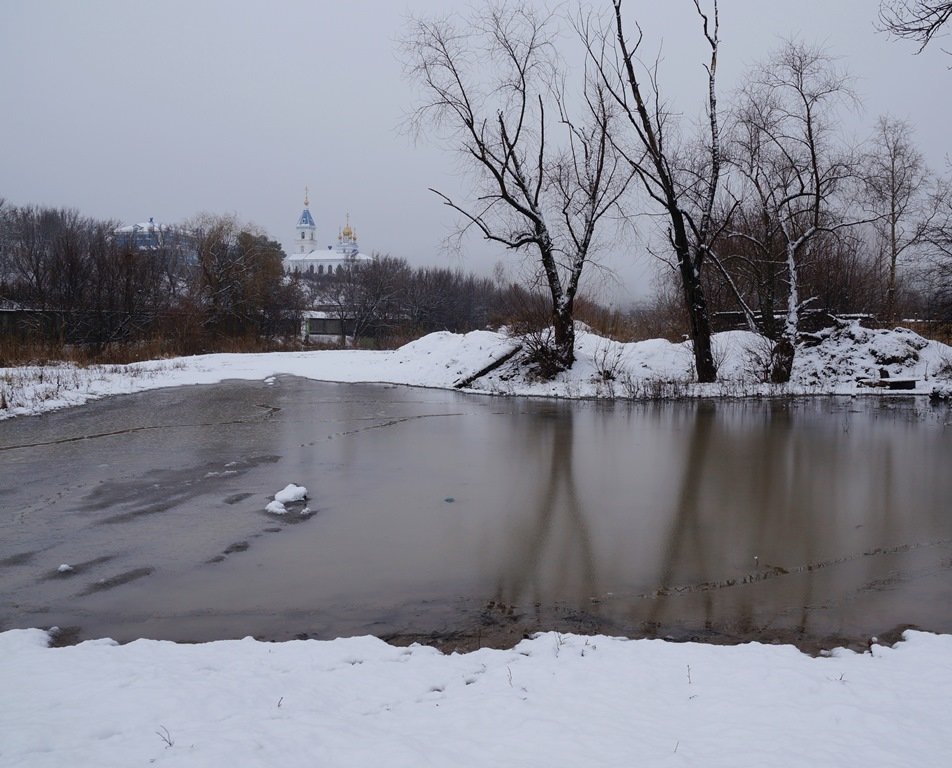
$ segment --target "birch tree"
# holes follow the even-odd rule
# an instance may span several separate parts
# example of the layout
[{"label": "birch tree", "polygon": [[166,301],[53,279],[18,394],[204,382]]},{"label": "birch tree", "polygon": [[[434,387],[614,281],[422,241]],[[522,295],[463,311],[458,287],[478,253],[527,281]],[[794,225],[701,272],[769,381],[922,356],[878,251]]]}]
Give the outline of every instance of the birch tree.
[{"label": "birch tree", "polygon": [[[764,261],[776,268],[785,286],[785,314],[773,351],[771,378],[776,384],[789,380],[798,336],[801,313],[812,297],[802,295],[801,270],[823,234],[829,235],[860,222],[862,218],[843,212],[844,190],[856,180],[856,167],[854,153],[839,144],[834,128],[837,108],[851,98],[848,76],[838,68],[834,59],[821,49],[790,40],[754,72],[740,96],[732,133],[731,164],[744,184],[737,189],[746,207],[757,211],[757,226],[749,228],[730,227],[727,234],[753,247]],[[752,314],[742,297],[738,296],[748,317]]]},{"label": "birch tree", "polygon": [[923,237],[925,256],[924,270],[929,304],[934,319],[944,323],[952,323],[952,178],[946,177],[939,179],[931,196],[932,206],[931,211],[933,215],[926,227]]},{"label": "birch tree", "polygon": [[894,320],[897,306],[897,270],[901,258],[922,243],[930,224],[936,215],[935,204],[930,205],[930,197],[927,190],[930,176],[922,155],[913,143],[911,126],[903,121],[884,116],[880,118],[865,161],[864,177],[871,212],[876,217],[875,226],[880,241],[885,269],[885,294],[882,312],[885,319]]}]

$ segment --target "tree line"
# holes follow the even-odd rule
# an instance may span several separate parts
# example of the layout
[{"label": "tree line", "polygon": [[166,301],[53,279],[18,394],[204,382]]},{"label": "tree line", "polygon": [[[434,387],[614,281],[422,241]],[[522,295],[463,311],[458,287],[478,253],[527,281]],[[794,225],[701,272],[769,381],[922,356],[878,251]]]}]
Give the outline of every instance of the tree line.
[{"label": "tree line", "polygon": [[115,221],[96,220],[73,210],[30,205],[16,206],[0,203],[0,308],[16,320],[0,327],[0,333],[32,354],[36,342],[48,343],[54,353],[67,347],[89,351],[95,358],[108,350],[120,359],[142,346],[142,354],[187,354],[233,349],[260,349],[297,343],[304,310],[319,308],[347,324],[347,342],[386,348],[433,331],[462,332],[507,324],[536,328],[546,324],[546,314],[538,311],[537,297],[520,285],[439,267],[412,267],[404,258],[377,254],[368,262],[355,262],[325,276],[284,273],[282,247],[255,227],[226,216],[202,215],[177,227],[120,228]]},{"label": "tree line", "polygon": [[[463,333],[473,330],[506,327],[515,334],[537,334],[549,326],[549,317],[540,290],[506,278],[503,270],[491,278],[448,268],[431,266],[412,267],[405,258],[377,254],[368,262],[355,262],[324,274],[302,273],[300,278],[305,307],[319,309],[339,322],[338,327],[348,329],[348,344],[389,348],[432,332],[443,331]],[[582,298],[583,316],[597,322],[606,310],[595,302]]]},{"label": "tree line", "polygon": [[[927,167],[909,123],[883,115],[864,142],[852,142],[841,128],[843,115],[857,103],[849,74],[828,50],[796,40],[785,41],[767,59],[752,66],[737,89],[723,100],[716,87],[721,41],[717,0],[692,0],[703,75],[696,105],[675,105],[664,89],[660,60],[648,50],[645,30],[624,12],[622,0],[613,0],[608,14],[587,8],[553,13],[502,2],[460,14],[412,19],[402,42],[408,76],[419,88],[410,124],[418,133],[444,141],[470,172],[471,190],[459,199],[434,190],[461,218],[464,227],[535,261],[539,283],[547,289],[552,335],[543,349],[551,369],[567,368],[574,362],[573,311],[584,266],[614,238],[619,222],[633,222],[658,258],[669,265],[669,282],[677,291],[699,381],[714,381],[718,375],[711,342],[715,315],[732,309],[746,326],[773,341],[770,376],[776,383],[788,380],[805,318],[818,311],[874,313],[891,322],[914,310],[952,320],[949,285],[952,214],[948,180]],[[949,16],[949,5],[914,0],[882,3],[882,28],[926,46]]]},{"label": "tree line", "polygon": [[171,352],[191,353],[220,348],[227,339],[273,339],[295,330],[300,306],[300,292],[295,284],[284,279],[281,247],[252,226],[241,224],[231,217],[201,216],[179,228],[158,228],[146,244],[134,237],[120,237],[117,222],[88,218],[73,210],[30,205],[22,206],[3,205],[0,200],[0,296],[8,310],[21,309],[16,327],[5,330],[22,340],[37,340],[85,347],[97,354],[111,345],[166,341]]}]

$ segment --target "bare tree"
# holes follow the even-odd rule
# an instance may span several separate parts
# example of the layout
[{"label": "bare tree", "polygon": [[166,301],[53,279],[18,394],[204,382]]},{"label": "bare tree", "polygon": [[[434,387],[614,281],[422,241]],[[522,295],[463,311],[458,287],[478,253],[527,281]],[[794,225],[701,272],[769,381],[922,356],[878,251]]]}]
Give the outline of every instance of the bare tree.
[{"label": "bare tree", "polygon": [[408,332],[415,334],[444,330],[455,332],[463,332],[486,326],[498,290],[491,280],[444,268],[421,267],[414,270],[408,279],[402,300],[403,309],[401,313]]},{"label": "bare tree", "polygon": [[75,218],[75,212],[28,206],[10,208],[5,218],[7,233],[6,238],[7,266],[12,282],[17,288],[17,299],[33,307],[47,309],[53,305],[52,288],[53,279],[54,243],[59,233],[70,218]]},{"label": "bare tree", "polygon": [[[791,373],[802,310],[814,297],[802,295],[802,270],[823,236],[859,223],[861,219],[845,212],[845,190],[856,178],[856,164],[852,152],[838,143],[834,132],[836,107],[851,97],[848,78],[825,51],[790,40],[758,68],[741,94],[732,132],[731,164],[743,182],[738,189],[746,209],[757,212],[748,219],[754,226],[729,228],[728,236],[744,243],[762,262],[772,267],[785,283],[786,311],[774,350],[771,377],[776,383],[787,381]],[[742,296],[738,296],[748,318],[754,314]],[[764,308],[772,312],[772,304]]]},{"label": "bare tree", "polygon": [[707,64],[707,134],[698,152],[677,143],[676,117],[665,109],[659,88],[657,65],[646,69],[637,58],[643,39],[641,27],[636,25],[636,34],[632,38],[623,17],[621,0],[613,0],[614,22],[607,28],[590,20],[580,28],[590,61],[598,73],[601,82],[621,112],[627,136],[613,135],[616,145],[638,179],[649,198],[663,210],[668,240],[674,254],[690,329],[696,371],[699,382],[711,382],[717,378],[711,339],[711,328],[701,275],[716,233],[713,213],[721,170],[720,137],[717,106],[716,79],[719,38],[718,6],[715,0],[710,14],[703,11],[699,0],[693,0],[711,56]]},{"label": "bare tree", "polygon": [[331,286],[337,297],[332,303],[342,322],[353,321],[353,338],[355,343],[362,338],[382,338],[393,333],[402,320],[402,300],[411,272],[409,265],[404,258],[375,254],[373,260],[366,264],[355,263],[347,265],[335,276]]},{"label": "bare tree", "polygon": [[871,211],[876,218],[875,227],[880,240],[886,274],[885,281],[885,296],[882,313],[886,319],[894,319],[897,306],[897,265],[907,251],[921,244],[931,221],[935,215],[935,205],[930,206],[927,186],[930,175],[925,165],[922,155],[913,143],[911,126],[903,121],[884,116],[879,119],[865,162],[864,177]]},{"label": "bare tree", "polygon": [[279,244],[270,240],[253,226],[241,224],[232,217],[203,215],[188,226],[194,237],[198,265],[191,271],[190,298],[200,308],[203,326],[214,334],[232,336],[273,335],[282,325],[282,315],[292,320],[297,303],[296,290],[284,280],[282,264],[283,253]]},{"label": "bare tree", "polygon": [[835,314],[854,313],[873,314],[881,309],[883,296],[880,264],[871,254],[868,228],[858,225],[833,232],[822,231],[813,242],[809,258],[805,260],[799,271],[803,294],[814,299],[814,304],[818,311]]},{"label": "bare tree", "polygon": [[930,313],[933,318],[945,323],[952,323],[952,180],[943,177],[938,182],[933,193],[934,214],[926,228],[923,238],[926,252],[924,267],[924,287]]},{"label": "bare tree", "polygon": [[610,139],[615,118],[612,101],[602,84],[586,76],[573,94],[567,91],[567,78],[554,47],[560,31],[553,16],[543,16],[531,8],[494,4],[468,16],[413,20],[404,41],[408,76],[421,88],[421,99],[411,118],[412,128],[445,137],[462,155],[466,169],[474,173],[477,185],[473,199],[462,202],[432,190],[486,239],[536,259],[550,298],[553,332],[548,359],[539,361],[547,374],[571,366],[574,360],[573,307],[583,269],[597,243],[601,225],[632,179]]},{"label": "bare tree", "polygon": [[952,17],[952,2],[939,2],[935,0],[881,0],[879,14],[880,28],[898,38],[911,40],[919,44],[918,52],[921,53]]}]

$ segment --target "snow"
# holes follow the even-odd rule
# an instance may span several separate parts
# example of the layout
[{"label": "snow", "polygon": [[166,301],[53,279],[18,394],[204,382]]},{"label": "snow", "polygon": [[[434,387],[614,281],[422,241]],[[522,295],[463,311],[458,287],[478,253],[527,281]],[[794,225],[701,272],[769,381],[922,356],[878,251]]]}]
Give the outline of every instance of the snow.
[{"label": "snow", "polygon": [[[104,639],[64,648],[48,648],[49,634],[38,629],[0,632],[0,766],[254,765],[415,766],[423,765],[614,766],[936,766],[946,766],[952,750],[952,637],[908,631],[895,647],[872,645],[868,654],[840,650],[814,659],[789,646],[747,645],[729,647],[546,633],[510,649],[446,655],[427,647],[398,648],[370,637],[271,644],[247,639],[188,646],[144,639],[122,646]],[[515,358],[467,385],[471,392],[560,397],[618,397],[884,393],[868,386],[882,377],[916,380],[915,394],[952,394],[952,349],[903,329],[876,332],[854,324],[825,331],[798,348],[791,382],[779,388],[762,382],[770,345],[754,334],[738,331],[718,334],[713,341],[721,380],[713,385],[693,384],[690,345],[657,340],[620,345],[580,328],[574,367],[551,381],[535,380]],[[242,378],[280,387],[282,374],[337,382],[373,382],[451,388],[513,352],[518,342],[503,333],[481,331],[462,335],[437,332],[389,353],[349,350],[239,355],[212,355],[118,366],[52,366],[0,369],[1,418],[38,413],[116,394]],[[287,514],[289,504],[304,505],[308,489],[289,482],[266,507],[271,514]]]},{"label": "snow", "polygon": [[[308,497],[308,493],[307,488],[289,482],[283,489],[276,492],[272,501],[266,506],[265,511],[272,514],[281,515],[288,514],[287,505],[294,504],[305,501]],[[311,510],[305,506],[300,513],[303,517],[311,514]]]},{"label": "snow", "polygon": [[934,384],[929,385],[944,366],[952,362],[952,348],[933,341],[929,341],[907,329],[897,328],[891,331],[873,331],[854,323],[839,329],[828,329],[819,335],[819,344],[798,352],[800,359],[795,364],[795,373],[802,384],[821,386],[839,391],[848,390],[858,382],[880,379],[884,371],[891,378],[910,378],[923,382],[923,389],[931,390],[949,382],[940,377]]},{"label": "snow", "polygon": [[274,500],[282,504],[287,504],[305,500],[308,495],[307,489],[302,486],[296,485],[292,483],[287,485],[281,490],[275,493]]},{"label": "snow", "polygon": [[[719,366],[719,382],[705,385],[695,384],[690,344],[653,340],[624,344],[605,339],[581,328],[577,336],[575,366],[548,382],[529,376],[519,356],[470,384],[465,391],[495,394],[574,398],[809,395],[879,393],[868,386],[885,370],[891,378],[916,379],[912,394],[948,396],[952,384],[952,347],[920,337],[907,329],[869,330],[855,323],[821,333],[815,344],[799,346],[789,385],[764,384],[770,346],[765,339],[743,330],[716,334],[712,343]],[[335,382],[385,383],[450,389],[517,349],[518,341],[501,332],[477,331],[465,334],[433,333],[393,351],[330,350],[259,354],[216,354],[115,366],[50,365],[0,369],[0,391],[8,407],[0,409],[0,419],[43,412],[76,405],[110,395],[139,392],[162,387],[217,383],[228,379],[257,380],[271,384],[282,374]]]},{"label": "snow", "polygon": [[74,568],[70,564],[64,563],[58,566],[57,572],[62,574],[67,573],[74,571]]},{"label": "snow", "polygon": [[952,638],[908,631],[896,647],[873,646],[869,654],[841,650],[813,659],[790,647],[753,644],[730,647],[544,633],[511,649],[446,655],[426,646],[394,647],[371,637],[269,644],[249,639],[194,645],[142,640],[124,646],[98,640],[64,648],[47,648],[47,634],[38,630],[12,630],[0,635],[0,765],[13,766],[241,765],[246,766],[524,766],[772,766],[944,766],[952,752],[952,709],[947,705],[952,678]]},{"label": "snow", "polygon": [[266,506],[265,511],[272,514],[281,515],[285,515],[288,511],[286,508],[285,504],[277,500],[273,500]]},{"label": "snow", "polygon": [[[279,515],[284,515],[289,513],[286,505],[303,503],[308,497],[308,492],[306,487],[290,483],[275,493],[272,501],[266,506],[265,511],[272,514]],[[311,514],[311,510],[305,506],[300,511],[301,516],[307,516]]]}]

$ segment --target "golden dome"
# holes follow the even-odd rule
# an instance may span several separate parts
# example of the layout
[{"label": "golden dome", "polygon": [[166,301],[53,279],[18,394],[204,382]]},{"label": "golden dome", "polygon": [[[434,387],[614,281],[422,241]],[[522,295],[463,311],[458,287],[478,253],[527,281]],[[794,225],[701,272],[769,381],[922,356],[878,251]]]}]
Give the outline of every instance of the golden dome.
[{"label": "golden dome", "polygon": [[351,241],[355,239],[355,231],[351,227],[349,221],[349,212],[346,216],[346,222],[343,228],[341,229],[340,236],[342,240],[349,240]]}]

